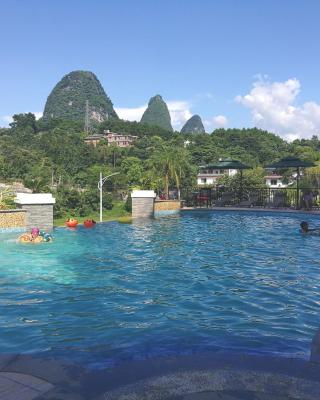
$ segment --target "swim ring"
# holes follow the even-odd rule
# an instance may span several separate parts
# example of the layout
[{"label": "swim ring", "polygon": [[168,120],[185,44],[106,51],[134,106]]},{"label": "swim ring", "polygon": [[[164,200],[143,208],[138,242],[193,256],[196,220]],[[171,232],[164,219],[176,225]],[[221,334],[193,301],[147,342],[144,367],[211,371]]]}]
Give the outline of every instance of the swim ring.
[{"label": "swim ring", "polygon": [[22,234],[18,239],[20,242],[25,243],[32,242],[32,236],[30,234],[24,233],[26,234]]},{"label": "swim ring", "polygon": [[83,224],[85,224],[83,225],[87,228],[90,228],[94,226],[96,223],[97,222],[92,219],[86,219]]},{"label": "swim ring", "polygon": [[36,237],[31,241],[34,243],[40,243],[44,241],[44,240],[42,236],[38,236]]},{"label": "swim ring", "polygon": [[78,220],[71,218],[69,218],[66,222],[66,226],[68,227],[75,228],[78,224]]},{"label": "swim ring", "polygon": [[21,235],[18,239],[21,243],[36,243],[49,242],[53,240],[52,236],[48,233],[41,231],[37,228],[32,228],[31,233],[25,233]]}]

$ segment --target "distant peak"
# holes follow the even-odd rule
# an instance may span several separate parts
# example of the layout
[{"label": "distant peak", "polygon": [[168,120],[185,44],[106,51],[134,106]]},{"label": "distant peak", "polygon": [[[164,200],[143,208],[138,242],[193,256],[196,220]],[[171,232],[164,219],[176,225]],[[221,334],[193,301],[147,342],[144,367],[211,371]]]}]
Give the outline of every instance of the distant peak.
[{"label": "distant peak", "polygon": [[196,114],[195,114],[188,120],[182,128],[181,131],[181,133],[194,133],[196,134],[201,133],[205,133],[205,130],[200,116]]},{"label": "distant peak", "polygon": [[89,119],[100,122],[112,117],[118,118],[115,112],[111,101],[105,92],[100,82],[97,77],[93,72],[89,71],[75,70],[65,75],[56,85],[48,97],[45,107],[43,118],[48,119],[53,118],[71,120],[76,120],[85,121],[86,103],[88,99],[89,113]]},{"label": "distant peak", "polygon": [[143,115],[141,119],[141,123],[146,123],[152,125],[158,126],[169,131],[172,131],[171,120],[170,114],[167,105],[160,94],[158,94],[152,97],[151,97],[148,103],[148,106]]}]

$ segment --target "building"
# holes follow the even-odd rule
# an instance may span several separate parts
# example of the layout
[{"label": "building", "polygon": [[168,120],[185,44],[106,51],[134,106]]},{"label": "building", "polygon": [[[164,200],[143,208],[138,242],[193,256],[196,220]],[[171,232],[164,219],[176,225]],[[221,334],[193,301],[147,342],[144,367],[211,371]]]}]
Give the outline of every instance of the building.
[{"label": "building", "polygon": [[101,134],[95,134],[87,136],[84,140],[84,142],[89,145],[93,145],[95,147],[102,139],[106,140],[105,136]]},{"label": "building", "polygon": [[134,141],[139,137],[137,136],[136,136],[125,134],[119,134],[108,131],[105,131],[106,136],[108,144],[108,145],[115,144],[119,147],[128,147],[132,145]]},{"label": "building", "polygon": [[271,174],[264,177],[266,185],[271,188],[286,188],[288,185],[284,183],[283,182],[283,176],[275,174]]},{"label": "building", "polygon": [[84,140],[85,143],[89,145],[93,145],[95,147],[101,140],[105,140],[106,141],[108,145],[115,145],[118,147],[123,147],[121,148],[129,147],[132,145],[135,140],[137,140],[138,136],[135,136],[127,134],[122,134],[111,132],[109,130],[105,130],[103,134],[95,134],[87,136]]},{"label": "building", "polygon": [[224,175],[231,176],[235,175],[238,171],[234,169],[220,169],[213,165],[206,165],[208,166],[204,166],[200,167],[200,171],[197,176],[197,184],[200,186],[208,185],[212,186],[216,185],[217,181],[220,177]]}]

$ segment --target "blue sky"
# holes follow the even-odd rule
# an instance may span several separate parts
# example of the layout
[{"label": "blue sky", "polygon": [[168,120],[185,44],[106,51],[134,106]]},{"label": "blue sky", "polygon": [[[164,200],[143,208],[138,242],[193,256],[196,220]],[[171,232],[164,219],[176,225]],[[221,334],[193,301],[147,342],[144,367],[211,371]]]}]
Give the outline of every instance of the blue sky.
[{"label": "blue sky", "polygon": [[90,70],[96,74],[121,116],[132,119],[139,118],[150,97],[159,93],[168,102],[175,127],[179,128],[189,116],[197,112],[205,122],[208,132],[217,127],[243,127],[258,126],[272,131],[286,138],[308,137],[320,131],[320,75],[319,71],[320,1],[283,0],[279,1],[267,0],[130,0],[54,0],[3,0],[0,4],[1,61],[0,66],[0,125],[5,126],[11,114],[29,111],[42,113],[47,96],[55,84],[67,73],[73,70]]}]

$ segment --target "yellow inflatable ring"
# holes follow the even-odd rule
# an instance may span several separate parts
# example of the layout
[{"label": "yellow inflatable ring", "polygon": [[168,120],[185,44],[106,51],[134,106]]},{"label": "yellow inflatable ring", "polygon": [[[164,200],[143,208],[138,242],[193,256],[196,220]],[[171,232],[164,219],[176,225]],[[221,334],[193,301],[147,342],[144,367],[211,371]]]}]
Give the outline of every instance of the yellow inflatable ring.
[{"label": "yellow inflatable ring", "polygon": [[33,243],[39,243],[43,242],[43,237],[42,236],[38,236],[33,239]]},{"label": "yellow inflatable ring", "polygon": [[32,240],[31,235],[27,234],[24,234],[20,236],[19,239],[20,242],[31,242]]}]

